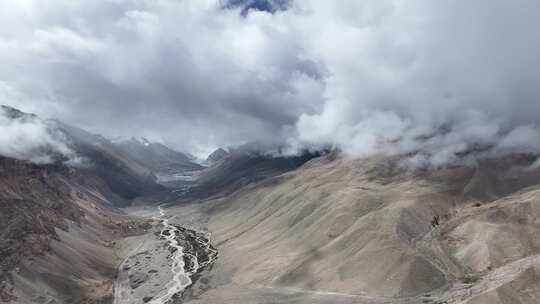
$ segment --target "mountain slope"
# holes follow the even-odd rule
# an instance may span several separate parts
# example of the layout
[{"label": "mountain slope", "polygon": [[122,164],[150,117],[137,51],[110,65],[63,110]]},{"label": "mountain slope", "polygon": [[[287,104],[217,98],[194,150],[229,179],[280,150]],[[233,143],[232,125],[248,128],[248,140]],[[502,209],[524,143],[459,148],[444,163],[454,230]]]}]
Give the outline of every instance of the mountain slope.
[{"label": "mountain slope", "polygon": [[104,180],[111,189],[126,200],[122,205],[126,205],[131,200],[138,196],[160,191],[163,188],[157,184],[157,179],[151,169],[141,164],[110,141],[99,135],[93,134],[78,128],[55,121],[55,127],[63,132],[66,136],[71,148],[84,160],[83,164],[80,169],[88,171]]},{"label": "mountain slope", "polygon": [[434,170],[411,169],[402,166],[400,158],[376,157],[365,159],[351,160],[331,154],[311,161],[295,171],[246,187],[219,201],[210,210],[210,229],[220,250],[219,269],[239,286],[266,286],[324,291],[380,297],[415,297],[427,293],[436,293],[474,277],[481,277],[487,271],[523,257],[540,253],[540,191],[540,171],[531,167],[536,157],[525,155],[514,155],[493,160],[480,160],[476,167],[455,166]]},{"label": "mountain slope", "polygon": [[144,139],[138,140],[132,137],[132,139],[115,143],[121,150],[142,166],[146,167],[153,171],[156,174],[167,175],[189,171],[199,170],[203,168],[202,166],[193,162],[191,158],[184,154],[173,150],[162,144],[148,141]]},{"label": "mountain slope", "polygon": [[120,199],[114,202],[124,205],[137,196],[160,191],[164,188],[157,184],[157,179],[150,168],[139,162],[110,141],[100,136],[55,120],[44,120],[33,114],[25,113],[10,107],[2,106],[0,113],[0,122],[2,129],[6,134],[2,138],[2,147],[0,151],[0,155],[13,158],[28,160],[37,163],[65,163],[99,177],[117,194],[124,199],[123,203]]},{"label": "mountain slope", "polygon": [[112,282],[117,261],[114,249],[114,240],[130,234],[137,233],[149,226],[144,221],[121,214],[110,207],[120,198],[99,178],[60,164],[44,165],[37,165],[23,161],[0,157],[0,271],[0,300],[5,301],[12,300],[18,303],[100,303],[111,296]]},{"label": "mountain slope", "polygon": [[7,117],[11,119],[33,119],[38,117],[34,114],[26,113],[14,108],[8,106],[2,105],[0,105],[0,109],[4,114]]},{"label": "mountain slope", "polygon": [[202,171],[198,174],[196,183],[187,194],[186,198],[191,199],[200,199],[219,194],[223,195],[234,191],[248,184],[279,175],[297,168],[306,162],[321,154],[307,152],[298,156],[274,156],[246,147],[242,147],[230,153],[214,165]]},{"label": "mountain slope", "polygon": [[129,205],[136,196],[156,193],[163,190],[150,169],[139,164],[107,139],[57,121],[40,119],[38,116],[7,107],[2,107],[2,128],[13,138],[7,142],[10,157],[0,156],[0,300],[21,303],[99,303],[110,301],[118,259],[114,242],[129,235],[141,233],[150,227],[147,220],[128,216],[114,208]]}]

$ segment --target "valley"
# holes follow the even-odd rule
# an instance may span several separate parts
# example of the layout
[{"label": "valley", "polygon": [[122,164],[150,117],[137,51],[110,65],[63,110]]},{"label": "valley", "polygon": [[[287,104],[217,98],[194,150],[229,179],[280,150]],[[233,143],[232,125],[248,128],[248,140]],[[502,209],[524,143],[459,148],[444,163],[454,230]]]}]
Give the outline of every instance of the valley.
[{"label": "valley", "polygon": [[[535,303],[537,278],[539,269],[536,232],[538,213],[537,173],[528,170],[531,160],[521,155],[498,159],[499,165],[494,169],[490,160],[477,168],[458,167],[434,171],[414,171],[398,166],[399,159],[378,158],[354,160],[329,155],[313,159],[296,170],[249,185],[227,196],[215,197],[196,203],[170,205],[171,214],[193,214],[212,234],[212,243],[219,249],[219,257],[211,273],[210,288],[201,293],[194,292],[187,303],[276,303]],[[510,292],[509,286],[521,285],[521,292]],[[496,190],[500,199],[485,199]],[[496,187],[501,181],[510,186],[505,189]],[[486,183],[476,184],[480,174]],[[514,173],[510,180],[506,180],[509,170]]]},{"label": "valley", "polygon": [[[218,150],[205,166],[192,163],[188,156],[138,139],[122,145],[60,124],[89,166],[77,167],[63,163],[41,164],[9,158],[0,158],[0,217],[1,249],[0,300],[6,303],[163,304],[184,303],[207,304],[267,303],[454,304],[533,304],[540,295],[540,169],[535,166],[537,156],[517,153],[494,158],[474,155],[475,165],[458,164],[439,168],[418,168],[404,165],[407,155],[351,158],[336,150],[325,150],[292,156],[269,155],[247,146],[224,153]],[[134,158],[129,149],[140,151],[147,147],[143,157]],[[144,161],[150,158],[157,159],[146,166]],[[15,111],[15,117],[28,117]]]},{"label": "valley", "polygon": [[540,304],[540,23],[540,1],[324,0],[0,0],[0,304]]}]

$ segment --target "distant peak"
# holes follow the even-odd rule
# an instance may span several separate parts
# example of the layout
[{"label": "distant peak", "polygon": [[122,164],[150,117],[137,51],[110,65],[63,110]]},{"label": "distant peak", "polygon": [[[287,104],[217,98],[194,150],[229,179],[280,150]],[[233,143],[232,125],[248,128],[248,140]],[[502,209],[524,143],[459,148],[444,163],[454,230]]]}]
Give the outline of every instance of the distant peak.
[{"label": "distant peak", "polygon": [[217,162],[226,157],[230,154],[222,148],[218,148],[208,156],[206,161],[211,164]]},{"label": "distant peak", "polygon": [[1,109],[5,116],[11,119],[30,118],[35,118],[38,116],[30,113],[26,113],[15,108],[8,106],[4,105],[0,105]]},{"label": "distant peak", "polygon": [[151,142],[145,138],[144,137],[140,137],[139,139],[140,143],[147,147],[150,146]]},{"label": "distant peak", "polygon": [[131,141],[131,142],[142,145],[146,147],[148,147],[153,144],[153,143],[144,137],[135,137],[135,136],[130,139],[131,140],[121,139],[117,141],[118,143],[127,142]]}]

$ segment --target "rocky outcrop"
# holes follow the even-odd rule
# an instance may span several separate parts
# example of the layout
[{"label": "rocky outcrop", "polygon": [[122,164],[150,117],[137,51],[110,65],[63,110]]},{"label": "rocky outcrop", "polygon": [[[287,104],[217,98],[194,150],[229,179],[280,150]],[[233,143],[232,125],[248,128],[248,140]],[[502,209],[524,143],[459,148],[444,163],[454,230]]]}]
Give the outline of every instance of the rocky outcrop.
[{"label": "rocky outcrop", "polygon": [[33,119],[38,117],[35,114],[27,113],[21,111],[12,107],[11,107],[4,105],[0,105],[0,109],[8,118],[13,119]]}]

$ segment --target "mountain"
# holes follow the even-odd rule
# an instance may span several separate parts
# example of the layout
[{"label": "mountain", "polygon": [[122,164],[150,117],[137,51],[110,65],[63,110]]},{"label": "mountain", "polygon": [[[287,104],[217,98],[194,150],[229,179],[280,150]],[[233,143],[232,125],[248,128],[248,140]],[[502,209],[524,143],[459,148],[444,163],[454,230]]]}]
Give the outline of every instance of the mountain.
[{"label": "mountain", "polygon": [[54,127],[65,135],[69,145],[76,154],[84,160],[80,169],[87,171],[102,178],[108,186],[125,199],[124,206],[131,200],[139,196],[161,191],[163,188],[157,184],[157,178],[151,167],[146,166],[135,159],[121,147],[100,135],[93,134],[84,130],[68,125],[58,121],[54,121]]},{"label": "mountain", "polygon": [[[443,166],[411,166],[411,155],[377,156],[352,158],[335,149],[284,156],[279,150],[253,143],[226,151],[217,150],[209,159],[214,163],[206,168],[193,163],[190,157],[159,144],[140,139],[118,142],[54,120],[43,121],[39,117],[10,108],[3,108],[2,125],[25,144],[4,151],[20,153],[0,156],[0,301],[15,303],[156,303],[165,298],[192,304],[281,303],[379,303],[402,304],[430,303],[499,304],[534,304],[540,296],[540,170],[538,155],[524,153],[490,154],[481,146],[455,155],[456,162]],[[25,133],[15,133],[19,127],[31,130],[45,139],[35,144],[23,141]],[[166,187],[158,184],[160,175],[177,178]]]},{"label": "mountain", "polygon": [[[157,193],[163,190],[150,169],[141,165],[104,137],[52,120],[42,120],[38,116],[7,107],[2,107],[2,128],[17,140],[5,143],[12,145],[2,151],[17,152],[0,158],[0,301],[20,303],[103,303],[111,300],[118,259],[116,241],[131,235],[141,234],[151,227],[148,220],[127,215],[115,207],[128,206],[135,197]],[[29,142],[25,137],[35,140]]]},{"label": "mountain", "polygon": [[251,183],[259,181],[276,176],[295,169],[311,159],[322,154],[305,151],[307,152],[294,156],[285,156],[273,155],[251,145],[244,145],[232,151],[218,162],[199,173],[195,184],[185,196],[189,199],[200,199],[210,197],[214,195],[231,193],[240,188]]},{"label": "mountain", "polygon": [[56,161],[64,162],[75,161],[75,155],[68,146],[64,137],[64,134],[53,127],[46,121],[33,114],[26,113],[10,107],[4,106],[0,106],[0,127],[2,131],[2,135],[0,138],[0,155],[14,158],[31,160],[36,163],[48,163]]},{"label": "mountain", "polygon": [[218,162],[223,159],[229,155],[229,152],[228,152],[221,148],[218,148],[208,156],[205,162],[209,165],[212,165]]},{"label": "mountain", "polygon": [[37,118],[37,115],[29,113],[26,113],[14,108],[4,105],[0,105],[0,109],[4,114],[7,117],[11,119],[21,119],[28,120],[32,119]]},{"label": "mountain", "polygon": [[[540,294],[540,225],[540,170],[534,166],[536,156],[518,154],[501,157],[478,159],[476,166],[457,165],[440,168],[419,169],[403,166],[403,157],[379,156],[361,159],[350,159],[334,152],[311,160],[295,170],[241,188],[225,197],[208,201],[209,227],[221,256],[214,268],[215,277],[228,277],[194,303],[210,303],[219,293],[223,303],[247,302],[268,303],[262,295],[273,295],[271,299],[287,299],[290,290],[304,291],[308,302],[315,303],[314,297],[334,294],[334,303],[356,300],[360,303],[400,303],[459,303],[500,303],[534,303]],[[296,303],[304,303],[299,293]]]},{"label": "mountain", "polygon": [[[34,161],[47,163],[57,161],[69,163],[100,177],[107,183],[109,187],[124,199],[123,207],[130,201],[139,196],[160,192],[164,189],[159,183],[163,181],[175,180],[177,176],[182,176],[205,168],[194,162],[191,157],[183,153],[175,151],[162,144],[149,141],[143,138],[118,141],[112,141],[104,137],[64,123],[57,120],[44,120],[33,114],[29,114],[7,106],[1,106],[7,120],[6,124],[18,124],[22,130],[31,129],[38,129],[46,139],[34,140],[24,152],[23,154],[18,146],[6,152],[17,151],[6,156],[18,156],[22,159],[30,159]],[[19,136],[21,137],[38,135],[24,133]],[[14,132],[13,128],[8,131]]]},{"label": "mountain", "polygon": [[203,167],[195,162],[187,155],[173,150],[162,144],[154,142],[151,142],[143,138],[140,139],[132,138],[129,140],[123,141],[119,141],[115,143],[117,147],[140,165],[152,170],[156,175],[171,175],[181,173],[188,171],[194,171],[203,169]]},{"label": "mountain", "polygon": [[[149,143],[138,145],[120,145],[100,136],[55,120],[43,120],[37,116],[8,107],[2,107],[1,126],[9,140],[0,152],[0,165],[0,301],[18,303],[110,303],[113,299],[113,284],[122,253],[124,241],[127,237],[150,233],[152,219],[128,215],[116,208],[130,206],[135,198],[158,195],[168,191],[159,184],[154,171],[169,168],[173,170],[186,170],[201,167],[191,164],[185,155],[173,151],[162,145]],[[139,146],[147,147],[151,151],[143,155]]]},{"label": "mountain", "polygon": [[2,128],[10,135],[3,140],[0,155],[7,157],[29,160],[35,163],[65,163],[76,167],[82,171],[86,171],[101,178],[110,188],[124,200],[116,202],[125,205],[131,200],[140,195],[161,191],[163,187],[157,184],[157,178],[151,169],[141,164],[122,149],[102,136],[94,134],[73,126],[68,125],[56,120],[44,120],[33,114],[28,114],[13,108],[2,106]]},{"label": "mountain", "polygon": [[134,198],[163,191],[151,169],[141,164],[118,146],[101,136],[52,120],[43,120],[37,116],[4,106],[1,110],[1,129],[6,133],[3,139],[0,160],[0,301],[18,303],[106,303],[112,301],[113,283],[119,261],[117,241],[129,236],[143,233],[151,227],[148,219],[126,215],[115,207],[129,205]]}]

